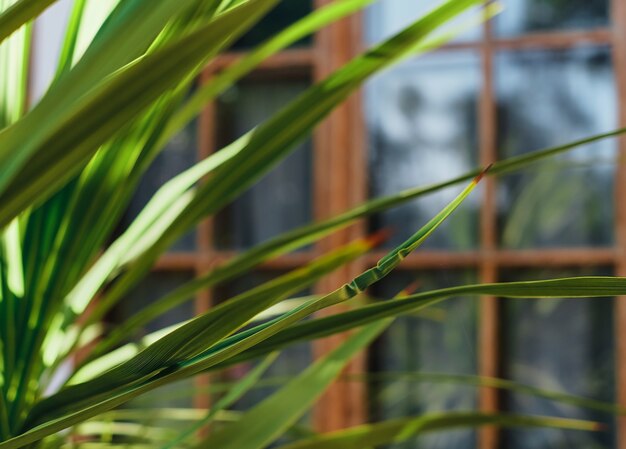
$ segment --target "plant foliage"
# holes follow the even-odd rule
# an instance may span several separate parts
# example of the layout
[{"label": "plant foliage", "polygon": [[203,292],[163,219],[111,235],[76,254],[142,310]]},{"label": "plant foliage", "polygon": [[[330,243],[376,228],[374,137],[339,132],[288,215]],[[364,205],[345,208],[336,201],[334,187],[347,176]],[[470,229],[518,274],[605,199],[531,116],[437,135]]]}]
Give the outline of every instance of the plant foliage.
[{"label": "plant foliage", "polygon": [[[289,231],[250,249],[159,298],[108,333],[99,327],[103,318],[145,277],[159,257],[179,238],[237,198],[291,152],[327,116],[370,77],[409,55],[418,55],[446,42],[460,31],[441,31],[454,19],[469,11],[468,27],[498,12],[496,3],[483,8],[481,0],[446,0],[397,34],[360,55],[306,91],[261,125],[163,185],[129,226],[117,236],[116,229],[147,169],[168,143],[202,108],[272,55],[304,37],[368,5],[373,0],[336,0],[281,31],[196,89],[191,89],[203,68],[263,18],[279,0],[75,0],[55,77],[42,99],[27,105],[31,22],[55,0],[0,0],[0,393],[0,449],[78,445],[143,445],[166,448],[211,444],[221,448],[254,449],[265,447],[296,428],[300,419],[341,372],[343,367],[401,314],[410,313],[457,295],[498,295],[504,297],[600,297],[626,294],[626,279],[603,277],[461,286],[365,303],[351,301],[385,276],[430,235],[472,191],[484,173],[482,167],[454,179],[372,200],[340,215]],[[373,267],[326,295],[287,301],[291,296],[374,247],[381,236],[351,243],[304,266],[232,298],[193,319],[139,339],[136,331],[206,289],[236,278],[268,260],[314,242],[369,215],[463,182],[470,182],[449,205]],[[324,435],[310,435],[286,448],[357,447],[401,441],[421,432],[487,425],[559,427],[595,431],[595,423],[548,417],[514,416],[459,412],[451,414],[412,416]],[[145,415],[122,406],[161,386],[264,356],[264,360],[209,410],[152,409],[151,414],[175,421],[183,419],[185,425],[152,427]],[[228,409],[246,392],[253,389],[278,352],[295,342],[312,340],[356,328],[347,340],[254,407],[228,422]],[[583,144],[621,134],[623,129],[496,163],[488,175],[503,175]],[[502,388],[516,389],[585,407],[620,413],[616,407],[499,381],[474,379]],[[319,319],[314,313],[342,302],[352,306]],[[258,319],[279,305],[284,308],[264,322]],[[208,435],[198,431],[211,424]]]}]

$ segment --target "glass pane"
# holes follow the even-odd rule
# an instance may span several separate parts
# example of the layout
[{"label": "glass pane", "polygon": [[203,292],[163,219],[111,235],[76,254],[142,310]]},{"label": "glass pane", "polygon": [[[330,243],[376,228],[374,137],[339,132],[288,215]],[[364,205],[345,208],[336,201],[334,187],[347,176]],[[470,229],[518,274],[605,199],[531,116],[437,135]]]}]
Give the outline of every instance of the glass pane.
[{"label": "glass pane", "polygon": [[[233,50],[243,50],[255,47],[274,35],[283,29],[309,14],[312,10],[312,0],[283,0],[247,33],[233,45]],[[311,45],[312,40],[312,36],[307,36],[296,43],[292,46],[306,46]]]},{"label": "glass pane", "polygon": [[[310,222],[312,218],[312,147],[309,139],[294,151],[267,175],[234,202],[217,215],[215,233],[215,245],[221,249],[239,249],[251,247],[269,238],[298,226]],[[301,92],[307,88],[308,82],[291,80],[275,81],[249,80],[234,87],[220,99],[218,117],[219,147],[223,147],[268,118]]]},{"label": "glass pane", "polygon": [[[376,341],[370,354],[371,371],[375,380],[370,386],[373,419],[378,420],[451,410],[460,411],[475,410],[477,403],[477,388],[451,383],[437,383],[420,380],[417,373],[476,374],[477,366],[476,340],[477,304],[475,298],[459,297],[449,299],[418,312],[397,318],[391,327]],[[419,291],[423,291],[475,282],[475,274],[468,271],[424,272],[420,273],[398,272],[383,280],[372,292],[377,297],[390,298],[414,282],[419,286]],[[391,446],[400,449],[431,448],[471,448],[475,446],[475,434],[471,429],[431,434],[406,443]]]},{"label": "glass pane", "polygon": [[[405,189],[425,185],[450,179],[475,167],[477,163],[477,97],[480,84],[479,62],[474,53],[452,53],[446,52],[407,62],[377,77],[367,85],[365,108],[369,132],[370,157],[369,164],[371,197],[390,195]],[[373,228],[392,227],[395,237],[386,243],[394,247],[422,226],[459,193],[460,187],[453,187],[378,215],[372,221]],[[480,194],[474,194],[423,244],[427,248],[464,249],[476,247]]]},{"label": "glass pane", "polygon": [[[390,37],[406,28],[432,10],[439,2],[428,2],[412,0],[383,0],[374,3],[366,9],[365,18],[365,38],[368,43],[376,43]],[[442,27],[442,30],[453,31],[458,30],[459,24],[465,24],[469,17],[477,14],[479,8],[473,8],[466,13],[459,16],[459,18],[451,21],[449,25]],[[478,25],[470,28],[462,33],[456,40],[461,41],[479,40],[482,36],[482,27]]]},{"label": "glass pane", "polygon": [[[123,231],[128,227],[162,185],[178,174],[195,164],[197,160],[197,122],[194,120],[187,125],[166,147],[155,159],[144,175],[138,186],[134,196],[129,205],[128,209],[121,222],[120,226]],[[169,252],[189,252],[194,250],[196,245],[196,236],[195,231],[190,231],[171,246]]]},{"label": "glass pane", "polygon": [[[503,353],[504,377],[518,382],[553,391],[559,391],[614,403],[614,384],[613,299],[605,298],[588,299],[503,299]],[[609,427],[609,431],[591,433],[549,429],[508,430],[504,432],[504,445],[507,449],[580,448],[613,448],[615,433],[611,416],[522,394],[504,394],[506,410],[517,413],[556,416],[591,420],[606,423]],[[513,281],[608,273],[595,271],[518,271],[506,274],[502,280]]]},{"label": "glass pane", "polygon": [[495,29],[498,34],[504,36],[509,36],[532,32],[551,31],[566,29],[580,29],[607,26],[609,21],[610,5],[610,0],[506,0],[504,11],[494,19],[496,23]]},{"label": "glass pane", "polygon": [[[193,272],[177,272],[162,271],[152,273],[130,292],[127,298],[118,303],[108,318],[112,324],[121,323],[126,319],[136,314],[149,305],[171,291],[194,278]],[[188,391],[194,388],[193,378],[162,387],[147,395],[131,402],[129,407],[193,407],[193,395],[181,395],[180,391]],[[192,318],[195,313],[193,300],[180,305],[154,320],[138,332],[137,338]]]},{"label": "glass pane", "polygon": [[[567,51],[532,51],[499,54],[496,61],[499,133],[499,146],[502,157],[511,157],[616,128],[616,99],[609,51],[605,49],[577,48]],[[498,202],[502,245],[508,248],[571,246],[597,246],[610,245],[613,240],[613,193],[616,140],[605,140],[573,150],[531,167],[525,171],[507,176],[499,182]]]}]

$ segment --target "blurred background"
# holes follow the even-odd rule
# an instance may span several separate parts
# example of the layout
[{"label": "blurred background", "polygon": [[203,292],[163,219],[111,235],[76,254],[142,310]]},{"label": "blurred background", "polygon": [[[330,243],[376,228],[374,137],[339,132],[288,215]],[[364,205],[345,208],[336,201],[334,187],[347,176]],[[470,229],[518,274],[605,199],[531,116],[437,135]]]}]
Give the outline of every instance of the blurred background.
[{"label": "blurred background", "polygon": [[[275,170],[221,214],[175,244],[144,283],[106,319],[112,324],[216,263],[277,234],[316,219],[332,216],[367,199],[451,178],[475,167],[618,127],[620,98],[626,98],[626,4],[621,0],[502,0],[506,10],[490,23],[473,28],[434,53],[410,59],[370,81],[364,89],[337,112]],[[498,410],[600,420],[608,430],[592,434],[557,430],[461,431],[425,437],[394,448],[443,448],[617,448],[616,424],[605,416],[517,394],[506,394],[451,382],[435,382],[423,373],[472,374],[502,377],[538,387],[614,402],[619,401],[616,378],[626,375],[626,349],[617,347],[615,335],[626,323],[615,300],[513,300],[454,298],[426,314],[402,317],[364,354],[355,361],[344,379],[331,390],[302,424],[328,430],[370,420],[439,410]],[[418,291],[466,283],[523,280],[590,274],[624,274],[626,225],[619,217],[626,187],[618,182],[618,141],[605,140],[508,176],[488,180],[404,265],[370,293],[387,299],[414,282]],[[205,109],[202,115],[173,141],[148,172],[120,229],[127,225],[164,181],[240,136],[358,52],[401,29],[437,3],[430,0],[380,0],[361,14],[319,33],[276,56]],[[199,295],[194,305],[179,308],[154,328],[182,320],[250,287],[306,263],[324,251],[385,227],[394,231],[386,246],[396,245],[421,226],[459,191],[455,187],[377,216],[319,244],[267,263],[252,275]],[[62,0],[39,19],[35,31],[35,71],[31,75],[31,97],[36,98],[45,91],[53,72],[71,1]],[[284,0],[274,11],[204,72],[203,79],[211,77],[252,46],[328,0]],[[330,349],[337,341],[322,341],[287,349],[266,377],[285,377],[301,371],[316,356]],[[378,259],[385,249],[380,250],[326,279],[309,293],[327,292]],[[238,405],[242,409],[261,400],[273,386],[247,395]],[[224,375],[225,379],[241,377],[250,367],[240,365]],[[177,404],[176,395],[161,394],[149,400]],[[196,404],[207,403],[199,393]]]}]

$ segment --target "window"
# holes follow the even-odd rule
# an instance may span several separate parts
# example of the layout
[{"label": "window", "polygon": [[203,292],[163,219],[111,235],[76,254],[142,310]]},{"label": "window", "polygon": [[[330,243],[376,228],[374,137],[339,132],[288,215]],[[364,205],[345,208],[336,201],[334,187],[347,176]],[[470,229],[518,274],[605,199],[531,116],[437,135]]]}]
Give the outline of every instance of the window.
[{"label": "window", "polygon": [[[411,59],[368,83],[364,91],[364,133],[368,136],[370,196],[384,194],[411,186],[448,179],[479,163],[483,164],[616,128],[621,121],[618,101],[624,92],[623,41],[613,27],[621,27],[625,20],[622,2],[521,0],[505,2],[506,10],[479,33],[467,33],[433,54]],[[623,273],[623,231],[620,200],[624,197],[623,168],[616,162],[624,147],[616,138],[583,147],[528,170],[486,181],[482,192],[464,206],[421,250],[408,258],[401,271],[380,286],[388,297],[416,279],[420,288],[467,282],[468,276],[484,282],[538,279],[572,275]],[[397,377],[379,374],[416,370],[503,377],[542,388],[560,390],[613,402],[621,398],[618,379],[623,378],[626,354],[616,343],[615,330],[624,326],[621,299],[569,301],[505,300],[483,298],[476,302],[456,299],[445,306],[446,321],[417,316],[400,318],[370,351],[370,367],[383,380]],[[605,422],[609,430],[592,436],[552,430],[510,431],[481,430],[475,443],[468,431],[424,438],[402,445],[407,448],[467,448],[624,447],[624,438],[613,419],[519,395],[482,389],[476,402],[462,387],[451,389],[439,383],[415,383],[399,376],[395,384],[379,382],[369,386],[372,417],[423,411],[436,403],[438,410],[450,408],[508,411],[594,419]],[[377,41],[421,12],[415,1],[380,2],[366,11],[364,19],[366,40]],[[447,201],[445,191],[373,218],[369,227],[393,226],[401,239]],[[393,396],[393,388],[404,388],[404,396]],[[407,340],[411,340],[411,351],[403,352]]]},{"label": "window", "polygon": [[[240,199],[200,226],[194,239],[183,241],[160,261],[159,270],[204,272],[212,265],[292,227],[336,214],[370,197],[386,195],[408,187],[445,180],[476,166],[617,127],[620,120],[618,92],[625,91],[626,60],[614,57],[626,44],[610,27],[626,21],[626,14],[602,1],[515,0],[491,23],[467,32],[434,53],[410,59],[369,81],[362,91],[325,121],[312,137]],[[456,298],[427,314],[403,317],[351,366],[350,373],[371,371],[372,382],[345,381],[331,389],[310,418],[320,429],[329,430],[373,419],[448,409],[502,410],[593,419],[606,422],[610,431],[581,438],[579,434],[550,430],[455,432],[409,441],[402,448],[442,448],[555,447],[617,447],[617,425],[605,416],[585,413],[519,395],[455,384],[401,377],[408,371],[504,377],[532,385],[612,401],[618,399],[617,378],[626,375],[626,351],[615,344],[613,318],[621,308],[619,300],[540,301]],[[620,199],[626,195],[625,173],[615,162],[622,149],[617,139],[586,146],[529,170],[487,181],[419,251],[409,257],[398,272],[372,290],[375,295],[389,298],[415,280],[421,290],[464,283],[532,279],[588,273],[624,273],[626,235],[620,226]],[[208,106],[197,122],[196,157],[204,157],[232,141],[365,47],[393,33],[425,11],[422,2],[381,0],[359,15],[343,21],[275,56]],[[196,306],[198,313],[236,293],[238,285],[251,285],[306,263],[320,253],[387,226],[396,231],[386,246],[397,244],[438,211],[459,189],[452,188],[378,215],[368,221],[294,253],[269,262],[242,280],[201,293]],[[281,3],[276,11],[204,71],[206,78],[217,72],[266,34],[326,1]],[[324,340],[292,349],[270,375],[287,375],[337,342]],[[315,290],[324,293],[377,260],[384,248],[320,282]],[[176,159],[174,165],[189,163],[190,153],[184,152]],[[264,392],[244,399],[240,406],[260,400]],[[241,376],[247,367],[231,370],[229,376]],[[195,137],[180,137],[192,146]]]},{"label": "window", "polygon": [[[159,261],[152,279],[137,289],[141,301],[148,301],[267,238],[312,220],[329,217],[372,197],[389,194],[407,187],[448,179],[475,166],[626,125],[626,3],[617,0],[506,0],[506,10],[491,23],[467,32],[434,53],[410,59],[369,81],[361,92],[332,114],[307,142],[241,198],[180,241]],[[402,448],[501,448],[589,447],[626,449],[626,419],[613,420],[520,395],[401,376],[406,371],[437,372],[503,377],[537,386],[626,404],[626,344],[626,313],[624,299],[543,301],[455,298],[426,314],[403,317],[350,367],[349,373],[373,372],[373,382],[347,381],[331,389],[310,418],[320,430],[330,430],[378,418],[449,409],[501,410],[593,419],[605,422],[610,431],[586,436],[554,430],[456,432],[408,442]],[[589,145],[528,170],[487,181],[434,236],[396,272],[373,290],[373,294],[388,298],[416,280],[419,290],[466,283],[548,278],[568,275],[626,273],[626,166],[615,162],[626,155],[626,140],[614,139]],[[425,11],[430,3],[411,0],[380,0],[361,14],[342,21],[272,58],[206,108],[202,115],[173,141],[148,172],[125,220],[132,218],[160,184],[195,161],[220,149],[367,46],[395,32]],[[266,263],[244,279],[199,294],[194,307],[178,310],[178,318],[198,313],[237,293],[238,286],[250,285],[305,264],[319,254],[381,228],[392,227],[395,233],[388,246],[401,241],[429,218],[458,191],[452,188],[378,215],[307,248]],[[261,38],[330,0],[285,0],[266,19],[205,70],[205,79],[222,69]],[[287,375],[336,344],[336,339],[318,341],[288,351],[271,375]],[[314,290],[325,293],[375,262],[384,252],[384,247],[317,284]],[[48,42],[40,37],[35,46],[45,56]],[[245,398],[240,406],[260,400],[258,396]],[[42,91],[42,81],[35,75],[35,90]],[[229,373],[239,377],[245,367]]]}]

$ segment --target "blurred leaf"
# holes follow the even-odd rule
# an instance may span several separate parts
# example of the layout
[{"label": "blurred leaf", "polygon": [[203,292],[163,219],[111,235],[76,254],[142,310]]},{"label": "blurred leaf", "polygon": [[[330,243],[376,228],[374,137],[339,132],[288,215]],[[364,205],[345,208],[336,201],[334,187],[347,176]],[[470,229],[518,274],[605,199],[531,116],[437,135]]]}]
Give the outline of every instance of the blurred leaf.
[{"label": "blurred leaf", "polygon": [[172,437],[167,444],[163,445],[161,449],[172,449],[186,440],[212,421],[218,413],[230,406],[234,403],[250,390],[254,386],[269,367],[275,360],[278,355],[277,353],[269,356],[256,366],[245,376],[234,384],[229,390],[226,395],[219,400],[202,419],[196,421],[193,425],[179,433],[176,437]]},{"label": "blurred leaf", "polygon": [[0,43],[25,24],[36,17],[49,6],[58,0],[18,0],[0,14]]},{"label": "blurred leaf", "polygon": [[451,412],[443,414],[435,414],[390,420],[351,428],[300,441],[282,446],[278,449],[352,449],[360,449],[366,446],[374,446],[385,444],[399,443],[424,432],[428,432],[487,426],[512,427],[546,427],[587,431],[599,431],[599,425],[593,422],[560,418],[476,413],[478,412]]},{"label": "blurred leaf", "polygon": [[256,449],[264,447],[280,436],[287,428],[298,420],[341,372],[353,356],[377,337],[392,321],[383,320],[366,327],[350,337],[336,349],[316,362],[278,391],[255,407],[244,413],[239,421],[214,432],[204,444],[214,445],[223,449]]}]

